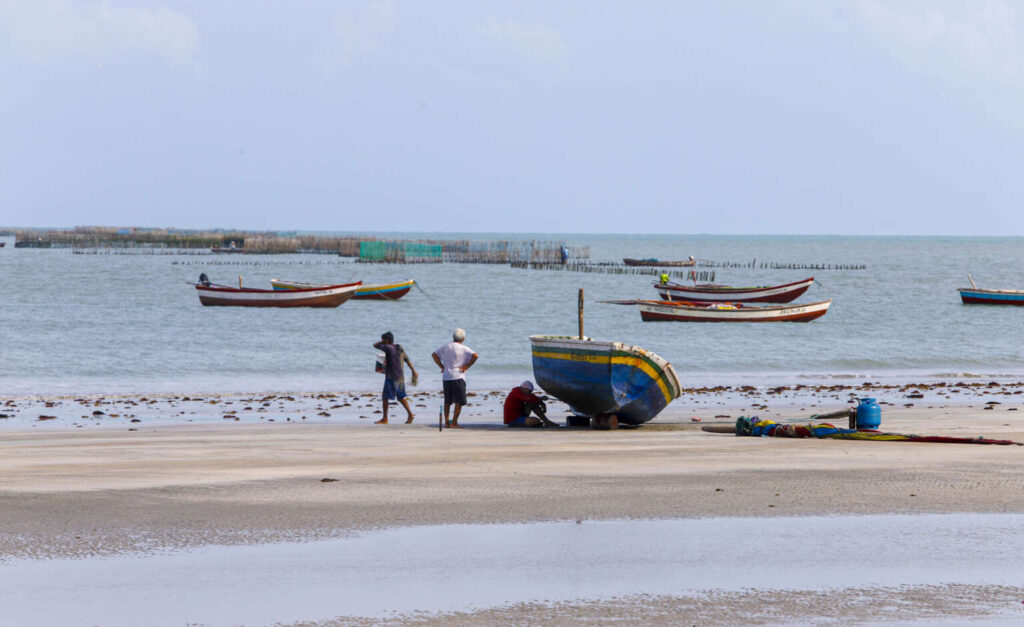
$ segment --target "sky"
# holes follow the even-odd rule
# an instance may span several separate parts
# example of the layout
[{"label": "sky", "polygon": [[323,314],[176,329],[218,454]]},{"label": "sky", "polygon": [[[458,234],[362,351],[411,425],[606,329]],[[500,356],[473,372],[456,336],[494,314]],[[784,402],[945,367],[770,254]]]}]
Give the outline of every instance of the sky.
[{"label": "sky", "polygon": [[1024,0],[789,2],[604,1],[284,1],[0,0],[0,225],[37,227],[88,225],[279,230],[612,233],[1024,235]]}]

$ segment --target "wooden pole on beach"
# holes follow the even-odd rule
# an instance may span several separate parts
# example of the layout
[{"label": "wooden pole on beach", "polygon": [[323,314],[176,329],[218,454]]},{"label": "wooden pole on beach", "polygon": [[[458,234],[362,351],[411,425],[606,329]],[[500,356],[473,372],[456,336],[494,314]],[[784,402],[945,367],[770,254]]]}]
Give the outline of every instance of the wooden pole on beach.
[{"label": "wooden pole on beach", "polygon": [[580,287],[578,297],[578,315],[579,337],[580,341],[584,339],[584,289]]}]

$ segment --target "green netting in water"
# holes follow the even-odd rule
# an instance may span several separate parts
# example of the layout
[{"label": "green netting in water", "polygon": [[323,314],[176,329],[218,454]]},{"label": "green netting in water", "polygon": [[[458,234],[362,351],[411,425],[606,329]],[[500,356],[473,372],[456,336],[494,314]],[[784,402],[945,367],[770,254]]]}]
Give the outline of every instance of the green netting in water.
[{"label": "green netting in water", "polygon": [[442,246],[438,244],[426,244],[406,242],[361,241],[360,246],[360,261],[396,262],[422,262],[433,261],[440,262],[442,258]]},{"label": "green netting in water", "polygon": [[405,257],[407,260],[411,259],[426,260],[435,259],[440,260],[442,257],[442,246],[438,244],[403,243]]}]

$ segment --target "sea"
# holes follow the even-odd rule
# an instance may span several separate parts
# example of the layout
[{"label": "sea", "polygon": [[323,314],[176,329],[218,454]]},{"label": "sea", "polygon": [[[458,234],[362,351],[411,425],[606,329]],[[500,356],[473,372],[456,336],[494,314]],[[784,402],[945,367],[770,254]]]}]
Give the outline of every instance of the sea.
[{"label": "sea", "polygon": [[[0,252],[0,271],[7,282],[0,303],[0,396],[355,391],[377,391],[381,385],[372,344],[390,330],[420,371],[420,386],[439,387],[440,374],[429,357],[460,326],[480,358],[468,376],[469,389],[505,389],[532,377],[529,335],[578,333],[577,291],[583,289],[585,335],[637,345],[657,353],[674,365],[684,387],[880,382],[899,383],[973,379],[1024,380],[1024,308],[961,305],[956,287],[969,286],[969,273],[980,288],[1023,288],[1024,237],[934,237],[395,233],[382,235],[401,239],[536,240],[589,248],[591,262],[615,262],[624,257],[709,260],[718,265],[696,270],[714,272],[715,282],[733,285],[781,284],[813,276],[816,281],[800,301],[834,300],[828,315],[809,323],[730,324],[642,322],[637,307],[600,302],[655,297],[654,276],[526,269],[484,264],[365,264],[332,255],[259,255],[74,253],[71,249],[14,249],[11,240]],[[270,279],[331,283],[382,283],[415,278],[418,287],[399,301],[349,301],[337,309],[201,307],[193,285],[202,272],[218,283],[268,288]]]}]

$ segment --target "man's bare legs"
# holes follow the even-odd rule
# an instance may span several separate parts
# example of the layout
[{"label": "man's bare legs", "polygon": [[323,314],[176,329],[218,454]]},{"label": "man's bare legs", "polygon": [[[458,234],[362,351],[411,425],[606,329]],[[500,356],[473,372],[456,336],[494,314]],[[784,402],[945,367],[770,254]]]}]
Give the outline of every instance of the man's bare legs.
[{"label": "man's bare legs", "polygon": [[454,412],[450,421],[449,419],[451,404],[445,404],[444,409],[445,423],[446,427],[453,428],[462,428],[457,422],[461,412],[462,405],[456,403]]},{"label": "man's bare legs", "polygon": [[[403,398],[398,401],[405,409],[407,413],[407,419],[405,424],[411,424],[416,415],[413,413],[409,404],[407,398]],[[382,408],[383,418],[375,422],[375,424],[388,424],[389,401],[387,399],[383,399],[382,404]]]},{"label": "man's bare legs", "polygon": [[402,397],[399,401],[405,409],[407,413],[407,419],[405,424],[411,424],[415,416],[410,407],[407,398]]}]

